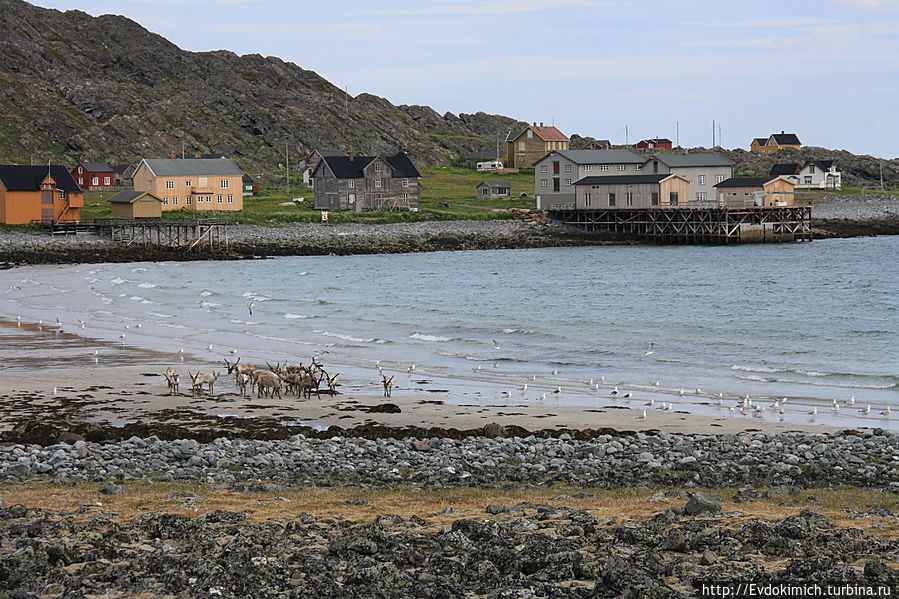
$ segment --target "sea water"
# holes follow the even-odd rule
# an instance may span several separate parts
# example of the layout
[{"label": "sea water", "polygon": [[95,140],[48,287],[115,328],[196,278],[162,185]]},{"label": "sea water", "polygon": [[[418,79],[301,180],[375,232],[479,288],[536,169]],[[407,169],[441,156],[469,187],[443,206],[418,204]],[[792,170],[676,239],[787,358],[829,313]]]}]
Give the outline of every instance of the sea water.
[{"label": "sea water", "polygon": [[[297,257],[225,262],[207,261],[22,267],[0,273],[0,319],[53,323],[59,318],[65,330],[93,339],[156,350],[172,357],[172,363],[201,359],[252,362],[309,362],[314,356],[352,390],[378,389],[378,365],[402,387],[434,392],[436,398],[467,403],[535,403],[591,406],[626,405],[639,408],[647,398],[673,402],[675,410],[729,417],[746,417],[726,409],[747,393],[756,405],[769,406],[762,418],[806,422],[812,406],[818,407],[817,423],[890,427],[893,421],[877,414],[888,405],[899,409],[899,238],[887,236],[794,243],[729,246],[629,246],[450,252],[386,255]],[[783,417],[770,407],[773,399],[789,397]],[[838,416],[830,410],[834,398],[842,405]],[[858,413],[867,403],[873,407],[869,416]],[[634,397],[629,404],[620,398],[629,390]],[[725,408],[715,406],[720,393]],[[855,406],[843,403],[855,395]],[[618,386],[618,399],[609,395]]]}]

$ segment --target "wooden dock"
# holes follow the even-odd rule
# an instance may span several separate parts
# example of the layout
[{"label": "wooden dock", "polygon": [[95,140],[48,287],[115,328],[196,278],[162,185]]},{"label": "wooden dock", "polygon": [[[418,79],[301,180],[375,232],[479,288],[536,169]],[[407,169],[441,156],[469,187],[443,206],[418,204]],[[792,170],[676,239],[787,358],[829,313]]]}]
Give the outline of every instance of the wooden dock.
[{"label": "wooden dock", "polygon": [[554,220],[590,231],[602,231],[613,232],[661,243],[686,244],[720,244],[811,240],[811,206],[789,206],[785,207],[754,207],[732,208],[723,207],[701,208],[598,209],[590,210],[569,208],[547,210]]},{"label": "wooden dock", "polygon": [[90,222],[69,223],[65,222],[47,223],[43,225],[44,231],[53,234],[75,234],[83,232],[90,232],[126,245],[142,245],[183,249],[190,251],[197,250],[217,251],[228,249],[227,219],[141,219],[96,219]]}]

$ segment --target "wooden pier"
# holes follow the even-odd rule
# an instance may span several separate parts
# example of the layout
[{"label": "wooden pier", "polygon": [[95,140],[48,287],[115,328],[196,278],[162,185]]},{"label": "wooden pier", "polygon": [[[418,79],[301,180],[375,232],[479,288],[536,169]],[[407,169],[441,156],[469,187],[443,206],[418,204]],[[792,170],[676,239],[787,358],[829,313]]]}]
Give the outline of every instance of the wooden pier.
[{"label": "wooden pier", "polygon": [[141,219],[99,219],[89,222],[70,223],[62,222],[43,224],[44,230],[52,234],[76,234],[82,232],[90,232],[127,245],[142,245],[184,249],[189,251],[198,250],[218,251],[228,249],[227,219]]},{"label": "wooden pier", "polygon": [[690,244],[717,244],[811,240],[811,206],[785,206],[787,207],[699,208],[598,209],[591,210],[566,208],[547,210],[554,220],[590,231],[602,231],[613,232],[661,243]]}]

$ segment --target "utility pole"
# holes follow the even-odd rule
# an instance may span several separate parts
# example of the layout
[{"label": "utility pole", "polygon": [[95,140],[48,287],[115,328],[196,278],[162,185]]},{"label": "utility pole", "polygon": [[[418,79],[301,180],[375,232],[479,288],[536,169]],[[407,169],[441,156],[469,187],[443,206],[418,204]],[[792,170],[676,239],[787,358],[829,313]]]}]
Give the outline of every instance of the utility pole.
[{"label": "utility pole", "polygon": [[712,142],[712,148],[716,147],[715,137],[716,133],[716,128],[715,119],[712,119],[712,135],[713,133]]},{"label": "utility pole", "polygon": [[718,144],[722,146],[723,146],[723,140],[721,130],[721,125],[719,122],[718,127]]},{"label": "utility pole", "polygon": [[626,146],[629,145],[628,130],[628,125],[625,125],[626,142],[625,144]]},{"label": "utility pole", "polygon": [[181,155],[182,161],[185,157],[185,149],[183,137],[181,141],[182,149],[182,157]]},{"label": "utility pole", "polygon": [[882,192],[884,191],[883,174],[883,163],[882,158],[879,162],[880,172],[880,187]]},{"label": "utility pole", "polygon": [[287,184],[286,183],[288,197],[290,196],[290,192],[289,163],[289,146],[287,140],[285,143],[286,164]]},{"label": "utility pole", "polygon": [[679,138],[679,121],[677,121],[676,124],[676,147],[680,147]]}]

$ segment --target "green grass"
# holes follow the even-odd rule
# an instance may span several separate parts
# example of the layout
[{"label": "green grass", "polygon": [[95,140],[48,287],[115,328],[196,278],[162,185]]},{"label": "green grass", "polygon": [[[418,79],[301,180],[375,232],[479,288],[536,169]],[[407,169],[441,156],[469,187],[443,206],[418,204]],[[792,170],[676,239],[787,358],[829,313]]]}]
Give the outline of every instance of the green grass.
[{"label": "green grass", "polygon": [[[433,167],[423,170],[421,182],[423,193],[418,212],[399,211],[345,212],[329,212],[329,222],[336,223],[354,222],[373,223],[390,223],[441,220],[489,220],[509,218],[508,208],[533,208],[533,172],[502,175],[478,172],[474,169],[447,167]],[[313,191],[300,185],[288,195],[283,188],[264,188],[255,195],[244,199],[244,210],[237,212],[198,212],[186,210],[164,212],[164,218],[188,218],[207,217],[226,218],[229,224],[277,225],[298,222],[320,222],[321,210],[312,209]],[[83,220],[111,217],[110,208],[106,200],[117,192],[86,191],[84,197]],[[505,180],[512,186],[512,198],[500,200],[476,200],[475,185],[486,180]],[[279,206],[294,197],[304,197],[308,206]],[[441,207],[440,202],[448,202],[450,207]],[[528,197],[520,198],[520,193],[527,193]]]}]

